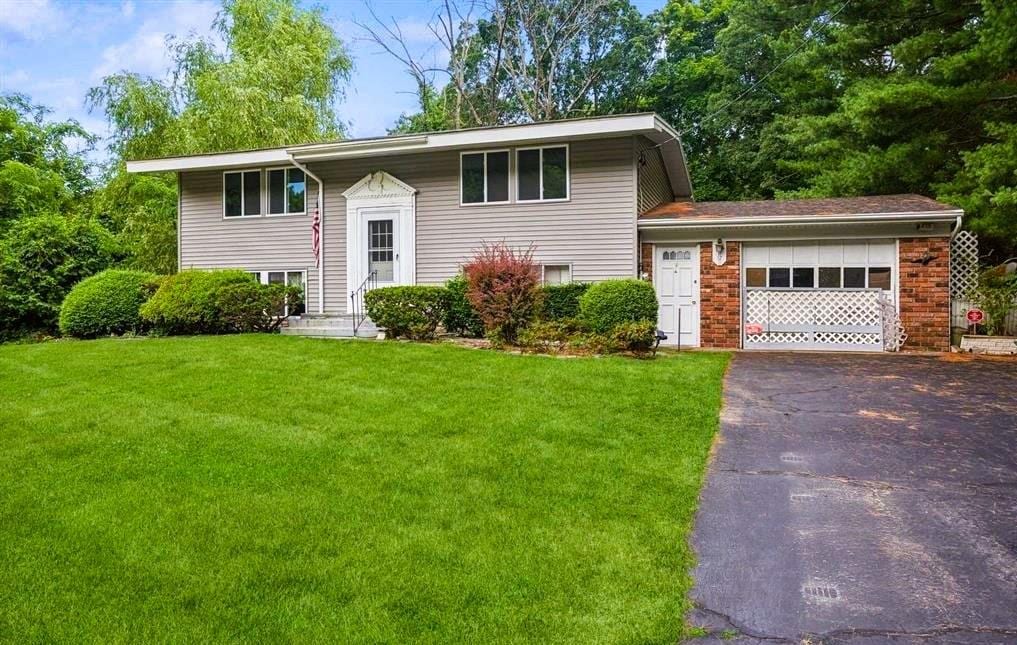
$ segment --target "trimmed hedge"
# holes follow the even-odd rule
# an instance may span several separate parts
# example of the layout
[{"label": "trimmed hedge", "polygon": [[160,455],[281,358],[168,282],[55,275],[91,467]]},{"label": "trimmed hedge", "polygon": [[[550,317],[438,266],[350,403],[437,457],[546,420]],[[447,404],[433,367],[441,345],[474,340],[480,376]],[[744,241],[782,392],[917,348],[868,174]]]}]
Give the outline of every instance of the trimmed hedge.
[{"label": "trimmed hedge", "polygon": [[595,333],[609,334],[619,325],[631,322],[648,322],[656,326],[658,305],[654,289],[650,282],[634,279],[616,279],[593,284],[580,299],[580,315]]},{"label": "trimmed hedge", "polygon": [[589,289],[590,283],[570,283],[554,285],[546,285],[541,288],[543,295],[539,318],[546,321],[564,320],[578,317],[580,308],[579,303],[580,298]]},{"label": "trimmed hedge", "polygon": [[281,285],[262,285],[247,272],[237,269],[208,271],[188,270],[163,278],[157,292],[141,308],[142,318],[161,334],[209,334],[274,330],[284,318],[282,308],[285,303],[295,304],[301,300],[300,288]]},{"label": "trimmed hedge", "polygon": [[448,305],[442,322],[447,332],[458,335],[476,338],[482,337],[484,333],[483,323],[474,310],[467,296],[469,286],[465,275],[460,274],[446,281],[445,287],[448,293]]},{"label": "trimmed hedge", "polygon": [[109,269],[85,279],[75,285],[64,300],[60,309],[59,328],[62,334],[80,338],[86,338],[144,332],[146,325],[140,314],[140,309],[155,289],[157,275],[141,271]]},{"label": "trimmed hedge", "polygon": [[403,337],[418,340],[434,339],[437,326],[444,318],[448,309],[449,295],[447,288],[435,286],[395,286],[375,289],[368,292],[365,297],[365,305],[369,316],[378,327],[385,329],[388,337],[392,338]]}]

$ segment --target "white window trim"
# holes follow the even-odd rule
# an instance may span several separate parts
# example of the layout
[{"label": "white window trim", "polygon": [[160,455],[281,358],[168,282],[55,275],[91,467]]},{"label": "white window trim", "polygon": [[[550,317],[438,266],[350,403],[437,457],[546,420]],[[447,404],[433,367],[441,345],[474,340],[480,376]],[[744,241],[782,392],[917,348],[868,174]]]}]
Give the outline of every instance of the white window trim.
[{"label": "white window trim", "polygon": [[[460,207],[469,207],[499,205],[504,205],[512,203],[513,187],[512,177],[513,177],[513,155],[512,150],[508,148],[502,149],[492,149],[461,151],[460,156],[459,181],[459,197]],[[484,162],[483,166],[484,186],[484,195],[485,201],[479,202],[463,202],[463,157],[467,155],[477,155],[482,153]],[[507,199],[503,201],[487,201],[488,192],[487,155],[494,153],[507,153],[507,180],[508,184]]]},{"label": "white window trim", "polygon": [[[264,168],[263,186],[265,195],[263,201],[265,208],[265,217],[273,217],[306,216],[307,212],[307,205],[309,192],[307,186],[308,182],[306,172],[304,182],[305,186],[304,191],[304,210],[299,212],[288,212],[289,204],[285,194],[286,187],[289,182],[289,173],[294,170],[302,170],[293,166],[273,166]],[[269,173],[274,170],[284,170],[284,207],[287,212],[279,213],[270,213],[271,201],[269,178]]]},{"label": "white window trim", "polygon": [[546,267],[552,266],[561,267],[568,267],[569,275],[568,282],[556,283],[559,284],[570,284],[574,282],[574,268],[572,262],[559,262],[549,261],[541,264],[541,284],[546,284],[546,275],[545,273]]},{"label": "white window trim", "polygon": [[[258,282],[265,285],[269,284],[268,277],[268,273],[284,273],[284,279],[291,273],[297,272],[301,275],[305,312],[308,304],[307,301],[308,294],[307,269],[292,269],[277,269],[255,270],[247,271],[250,273],[258,273]],[[287,304],[284,311],[286,316],[289,316],[289,307]],[[283,283],[288,285],[288,281]]]},{"label": "white window trim", "polygon": [[[249,219],[259,217],[263,217],[265,213],[265,176],[264,169],[260,168],[244,168],[240,169],[233,169],[222,172],[221,192],[222,210],[222,218],[226,220]],[[241,214],[230,216],[226,215],[225,178],[227,174],[241,174]],[[243,174],[257,172],[260,174],[259,183],[259,213],[249,215],[245,214],[246,196],[245,194]]]},{"label": "white window trim", "polygon": [[[516,148],[513,156],[514,162],[516,179],[515,184],[516,189],[515,198],[518,203],[545,203],[566,202],[570,201],[571,193],[570,158],[570,149],[568,143],[559,143],[559,144],[535,146]],[[543,151],[552,148],[565,148],[565,161],[566,195],[562,198],[555,198],[547,199],[543,198],[544,191],[543,180]],[[539,163],[539,193],[541,197],[538,199],[522,199],[519,195],[519,188],[520,184],[518,176],[518,156],[520,152],[530,150],[540,150]]]}]

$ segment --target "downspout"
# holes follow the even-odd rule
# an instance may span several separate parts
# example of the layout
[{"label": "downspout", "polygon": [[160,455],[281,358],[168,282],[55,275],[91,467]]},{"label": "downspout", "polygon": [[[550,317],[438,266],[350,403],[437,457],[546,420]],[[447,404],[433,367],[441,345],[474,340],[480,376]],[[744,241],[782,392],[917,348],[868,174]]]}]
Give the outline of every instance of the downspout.
[{"label": "downspout", "polygon": [[950,234],[950,240],[952,241],[957,234],[960,230],[962,225],[962,216],[957,216],[955,224]]},{"label": "downspout", "polygon": [[318,184],[317,198],[316,202],[319,213],[319,247],[318,270],[318,314],[324,314],[324,292],[325,288],[324,275],[324,218],[323,195],[323,183],[321,179],[313,173],[304,165],[298,162],[291,153],[287,153],[292,164],[314,180]]}]

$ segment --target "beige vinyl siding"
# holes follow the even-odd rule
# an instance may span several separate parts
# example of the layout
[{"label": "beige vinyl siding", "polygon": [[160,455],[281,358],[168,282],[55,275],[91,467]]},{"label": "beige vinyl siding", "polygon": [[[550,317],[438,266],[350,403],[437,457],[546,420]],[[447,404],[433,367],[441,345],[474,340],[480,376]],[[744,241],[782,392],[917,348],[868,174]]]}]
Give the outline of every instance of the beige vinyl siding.
[{"label": "beige vinyl siding", "polygon": [[[325,220],[324,225],[326,300],[327,311],[344,311],[351,286],[346,284],[345,200],[341,194],[368,173],[382,169],[416,189],[416,272],[418,284],[440,284],[453,275],[481,243],[503,241],[514,246],[536,245],[535,258],[541,264],[572,264],[575,281],[592,281],[635,275],[635,192],[631,136],[611,139],[569,142],[571,188],[568,202],[460,206],[459,183],[460,150],[320,163],[309,166],[325,183]],[[515,153],[510,156],[510,176],[514,174]],[[514,175],[509,190],[515,197]]]},{"label": "beige vinyl siding", "polygon": [[306,270],[308,283],[305,298],[309,312],[317,310],[317,274],[311,249],[311,221],[318,188],[313,180],[307,179],[306,215],[223,218],[222,172],[222,170],[180,173],[180,207],[179,252],[181,269],[238,268],[248,270]]},{"label": "beige vinyl siding", "polygon": [[[634,275],[636,262],[636,178],[632,137],[569,142],[571,184],[568,202],[459,206],[459,150],[314,163],[308,167],[324,181],[323,254],[325,270],[325,309],[329,312],[344,312],[351,287],[346,280],[346,205],[342,193],[367,174],[382,169],[416,189],[416,277],[419,284],[439,284],[456,273],[480,243],[504,241],[513,246],[535,245],[535,259],[542,264],[571,264],[575,281],[593,281]],[[317,311],[317,277],[310,245],[310,216],[276,218],[222,219],[221,171],[182,174],[181,260],[183,268],[237,267],[251,269],[307,269],[309,311]],[[510,160],[511,194],[515,196],[514,149]],[[313,204],[316,184],[308,179],[308,204]]]},{"label": "beige vinyl siding", "polygon": [[642,154],[645,164],[638,164],[638,181],[639,185],[638,208],[639,214],[645,213],[661,203],[673,201],[674,196],[659,147],[645,148],[653,143],[641,136],[636,144],[643,150]]}]

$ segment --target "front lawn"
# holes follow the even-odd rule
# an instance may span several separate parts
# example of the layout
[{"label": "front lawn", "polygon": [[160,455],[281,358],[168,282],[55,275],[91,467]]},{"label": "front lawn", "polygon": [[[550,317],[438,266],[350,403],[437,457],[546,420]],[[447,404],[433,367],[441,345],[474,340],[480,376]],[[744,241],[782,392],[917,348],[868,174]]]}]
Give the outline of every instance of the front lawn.
[{"label": "front lawn", "polygon": [[491,642],[674,642],[683,635],[692,560],[687,540],[709,447],[717,425],[725,354],[687,353],[645,361],[621,358],[569,359],[510,355],[443,345],[326,341],[263,335],[94,341],[0,347],[0,638],[20,641]]}]

